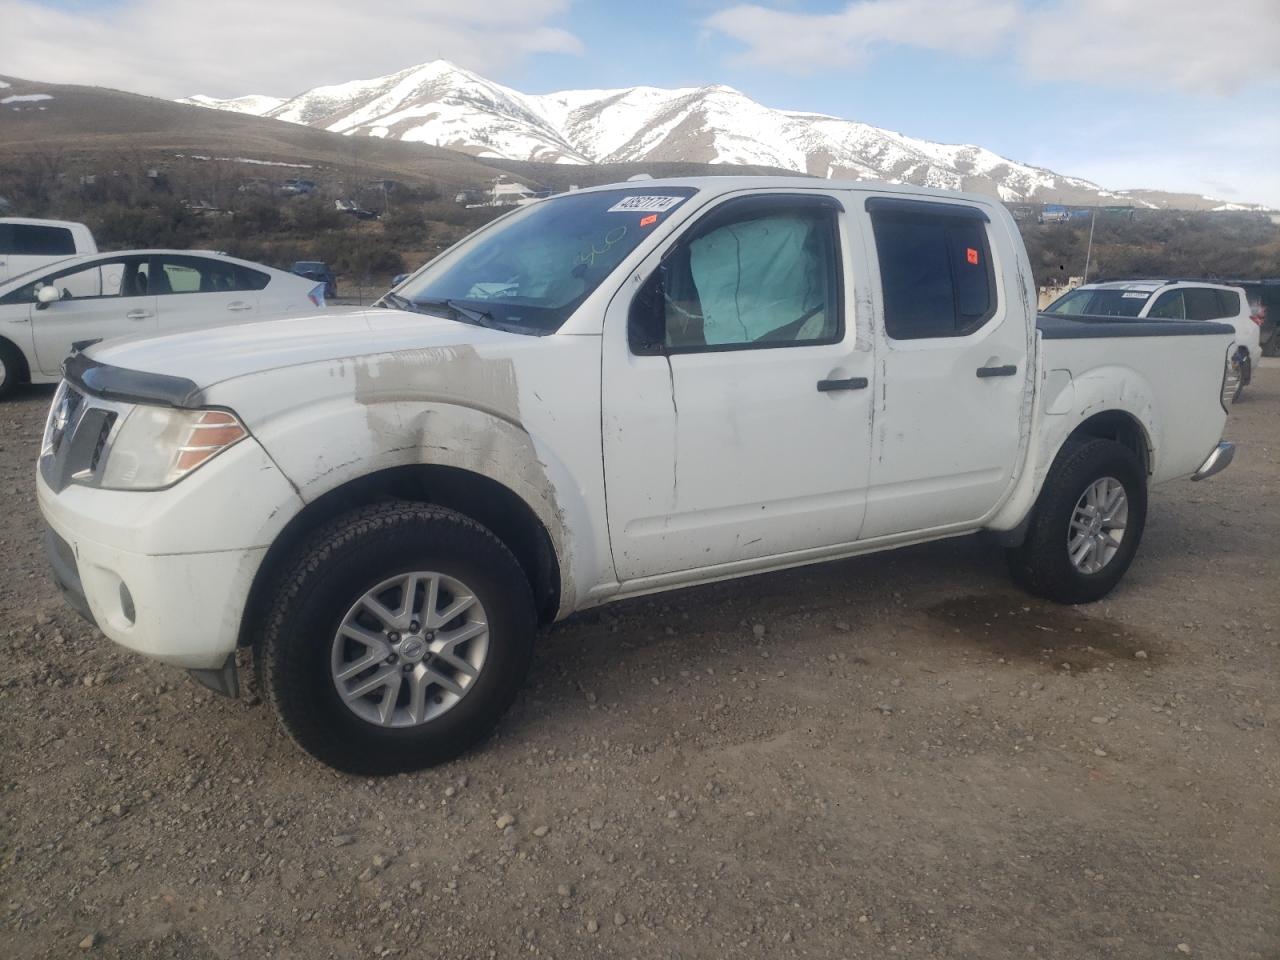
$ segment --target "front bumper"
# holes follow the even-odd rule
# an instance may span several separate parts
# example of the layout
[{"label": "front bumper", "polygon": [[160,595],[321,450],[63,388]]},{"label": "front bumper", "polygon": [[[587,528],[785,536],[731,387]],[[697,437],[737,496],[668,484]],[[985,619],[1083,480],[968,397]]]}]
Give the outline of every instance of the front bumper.
[{"label": "front bumper", "polygon": [[295,492],[255,441],[241,442],[172,488],[152,492],[114,491],[73,484],[58,493],[38,474],[38,502],[47,527],[46,548],[55,581],[68,603],[89,619],[111,640],[142,655],[187,669],[222,675],[238,644],[242,619],[252,583],[274,535],[300,505]]},{"label": "front bumper", "polygon": [[1196,472],[1190,478],[1195,481],[1203,480],[1216,474],[1227,468],[1233,460],[1235,451],[1235,445],[1228,441],[1221,441],[1215,448]]}]

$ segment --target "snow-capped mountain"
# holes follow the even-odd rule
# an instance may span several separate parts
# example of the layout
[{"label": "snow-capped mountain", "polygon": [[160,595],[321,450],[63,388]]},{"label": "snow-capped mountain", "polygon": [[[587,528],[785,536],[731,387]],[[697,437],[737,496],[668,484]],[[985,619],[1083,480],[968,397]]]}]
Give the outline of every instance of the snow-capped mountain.
[{"label": "snow-capped mountain", "polygon": [[253,115],[264,116],[284,103],[286,98],[258,95],[249,95],[236,98],[221,100],[201,95],[196,95],[179,101],[180,102]]},{"label": "snow-capped mountain", "polygon": [[577,164],[640,161],[678,161],[773,166],[825,177],[880,179],[993,193],[1008,201],[1037,198],[1069,201],[1109,194],[1093,183],[1008,159],[978,146],[934,143],[858,122],[820,115],[768,108],[726,85],[678,89],[639,87],[614,90],[576,90],[537,96],[523,94],[444,61],[434,61],[383,77],[312,89],[289,99],[252,95],[225,101],[198,95],[181,102],[281,119],[341,133],[427,143],[487,157]]}]

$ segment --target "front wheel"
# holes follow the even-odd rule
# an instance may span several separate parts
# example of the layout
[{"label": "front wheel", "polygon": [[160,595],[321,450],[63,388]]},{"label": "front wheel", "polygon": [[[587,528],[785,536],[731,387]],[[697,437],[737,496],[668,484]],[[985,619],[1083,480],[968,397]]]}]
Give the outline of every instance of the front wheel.
[{"label": "front wheel", "polygon": [[455,512],[432,506],[399,502],[359,509],[328,524],[300,548],[274,590],[255,662],[263,694],[294,741],[322,762],[351,774],[388,774],[424,768],[453,758],[487,735],[508,707],[524,681],[530,663],[536,620],[531,589],[515,557],[489,530]]},{"label": "front wheel", "polygon": [[1090,603],[1107,595],[1122,578],[1137,551],[1145,524],[1147,493],[1145,473],[1136,455],[1123,445],[1108,439],[1069,444],[1058,456],[1036,506],[1023,545],[1009,550],[1006,556],[1013,579],[1028,592],[1064,604]]},{"label": "front wheel", "polygon": [[6,398],[15,392],[19,384],[22,367],[22,359],[17,349],[7,342],[0,340],[0,399]]}]

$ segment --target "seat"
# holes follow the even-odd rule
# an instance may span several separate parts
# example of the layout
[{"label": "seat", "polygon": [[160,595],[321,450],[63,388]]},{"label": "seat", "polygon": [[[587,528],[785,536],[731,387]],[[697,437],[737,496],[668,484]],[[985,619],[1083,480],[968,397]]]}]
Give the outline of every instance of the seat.
[{"label": "seat", "polygon": [[167,274],[163,268],[161,268],[148,275],[147,285],[150,295],[165,295],[173,293]]}]

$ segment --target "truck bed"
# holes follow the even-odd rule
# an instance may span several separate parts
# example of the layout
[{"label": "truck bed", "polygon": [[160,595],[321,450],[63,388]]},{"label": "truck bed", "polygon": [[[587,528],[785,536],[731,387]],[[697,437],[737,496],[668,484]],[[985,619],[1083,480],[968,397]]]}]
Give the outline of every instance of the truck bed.
[{"label": "truck bed", "polygon": [[1041,313],[1037,318],[1037,328],[1045,340],[1190,336],[1235,335],[1235,330],[1230,325],[1208,321],[1135,318],[1081,315],[1071,316]]}]

